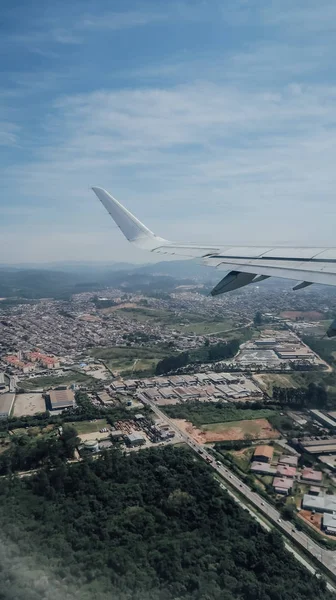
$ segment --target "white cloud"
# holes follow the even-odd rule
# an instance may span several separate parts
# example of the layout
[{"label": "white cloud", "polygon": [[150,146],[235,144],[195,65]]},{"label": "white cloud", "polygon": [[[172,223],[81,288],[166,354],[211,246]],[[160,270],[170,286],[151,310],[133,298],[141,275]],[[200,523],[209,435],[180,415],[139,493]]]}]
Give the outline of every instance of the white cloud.
[{"label": "white cloud", "polygon": [[49,28],[47,29],[35,30],[28,31],[25,33],[8,35],[6,39],[7,43],[9,42],[26,45],[28,51],[30,49],[30,45],[32,45],[32,50],[35,51],[34,45],[40,43],[53,43],[69,45],[80,44],[82,40],[79,36],[63,28]]},{"label": "white cloud", "polygon": [[[253,13],[254,21],[265,24],[265,35],[240,46],[240,51],[219,53],[213,60],[206,56],[166,61],[125,71],[120,77],[129,78],[124,89],[101,89],[86,93],[57,95],[41,119],[43,131],[34,142],[40,145],[27,164],[5,169],[2,179],[14,198],[35,206],[20,230],[27,260],[51,260],[60,258],[95,259],[117,254],[118,259],[146,261],[150,256],[140,254],[125,243],[89,189],[89,185],[102,185],[111,191],[153,229],[168,238],[239,243],[333,244],[336,209],[334,199],[336,179],[335,169],[336,119],[335,112],[336,88],[331,78],[322,79],[321,73],[332,61],[331,45],[321,34],[312,41],[313,14],[316,9],[310,1],[304,5],[299,0],[294,18],[299,26],[298,11],[309,20],[308,36],[300,32],[300,44],[291,36],[286,35],[290,12],[288,4],[276,16],[276,3]],[[89,16],[77,21],[77,31],[136,27],[172,16],[168,9],[165,13],[148,11]],[[27,94],[60,87],[72,76],[70,68],[59,74],[52,73],[35,88],[34,75],[25,75],[20,82]],[[235,12],[233,3],[226,19],[238,25],[247,22],[246,10],[251,17],[250,3],[238,3],[242,10]],[[6,235],[0,243],[0,253],[12,256]],[[322,17],[315,27],[322,28]]]},{"label": "white cloud", "polygon": [[4,121],[0,121],[0,146],[12,146],[16,144],[18,140],[19,127],[17,124]]},{"label": "white cloud", "polygon": [[81,29],[92,29],[90,30],[100,29],[119,30],[132,28],[146,25],[166,20],[167,16],[164,12],[154,12],[132,11],[126,12],[114,12],[101,15],[93,15],[84,17],[77,23],[77,27]]},{"label": "white cloud", "polygon": [[[334,191],[336,182],[333,151],[336,142],[334,106],[336,90],[331,86],[310,87],[294,85],[284,88],[281,93],[258,93],[205,82],[192,84],[165,90],[150,89],[140,90],[105,91],[65,98],[57,102],[57,117],[49,123],[50,131],[58,129],[62,134],[60,143],[43,148],[40,159],[24,168],[15,184],[19,195],[27,194],[43,203],[41,218],[47,219],[58,203],[62,212],[61,219],[50,222],[55,231],[47,245],[51,254],[55,253],[54,239],[73,256],[77,256],[74,246],[88,258],[100,258],[107,248],[118,248],[121,243],[120,236],[112,230],[112,224],[88,189],[89,185],[104,185],[160,233],[174,238],[195,240],[216,239],[232,243],[245,241],[276,243],[333,243]],[[122,247],[128,258],[140,258],[122,242]],[[322,200],[325,214],[316,208]],[[16,170],[11,173],[14,181]]]}]

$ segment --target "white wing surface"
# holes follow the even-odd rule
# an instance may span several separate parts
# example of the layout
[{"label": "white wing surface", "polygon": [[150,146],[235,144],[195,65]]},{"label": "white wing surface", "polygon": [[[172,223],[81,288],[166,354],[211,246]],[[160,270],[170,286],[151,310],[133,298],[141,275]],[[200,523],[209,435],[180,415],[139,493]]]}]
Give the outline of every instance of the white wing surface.
[{"label": "white wing surface", "polygon": [[107,192],[98,186],[92,189],[128,240],[136,246],[154,253],[191,258],[197,258],[204,264],[231,272],[211,291],[214,296],[272,276],[300,281],[303,281],[294,288],[300,289],[312,283],[336,285],[336,248],[290,247],[274,247],[232,246],[219,244],[199,245],[192,243],[179,243],[166,240],[157,236],[151,231]]}]

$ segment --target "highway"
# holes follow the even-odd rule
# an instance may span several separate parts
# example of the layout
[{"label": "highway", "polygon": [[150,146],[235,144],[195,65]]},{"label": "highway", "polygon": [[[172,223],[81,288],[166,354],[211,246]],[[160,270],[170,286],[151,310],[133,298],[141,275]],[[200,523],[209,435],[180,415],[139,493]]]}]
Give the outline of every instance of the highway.
[{"label": "highway", "polygon": [[243,496],[262,513],[266,516],[268,520],[272,521],[285,533],[287,537],[293,540],[307,551],[335,576],[336,574],[336,551],[325,549],[321,547],[302,531],[298,531],[291,522],[283,520],[278,510],[268,503],[265,499],[255,492],[226,467],[218,463],[202,444],[197,443],[191,436],[177,426],[174,421],[167,416],[153,401],[149,400],[141,393],[137,395],[143,403],[149,405],[152,410],[160,419],[168,424],[170,428],[182,438],[185,443],[207,461],[216,472]]}]

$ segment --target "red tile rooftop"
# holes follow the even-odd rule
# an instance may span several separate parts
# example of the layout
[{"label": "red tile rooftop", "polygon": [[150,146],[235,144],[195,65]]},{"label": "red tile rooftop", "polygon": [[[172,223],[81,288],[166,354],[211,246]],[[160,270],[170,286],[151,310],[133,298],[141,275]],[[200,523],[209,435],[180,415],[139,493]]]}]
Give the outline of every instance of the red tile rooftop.
[{"label": "red tile rooftop", "polygon": [[304,468],[301,475],[302,479],[306,479],[311,481],[320,482],[322,481],[323,475],[321,471],[316,471],[310,468]]},{"label": "red tile rooftop", "polygon": [[276,488],[286,490],[292,489],[291,488],[293,484],[293,480],[291,479],[286,478],[282,477],[275,477],[273,481],[273,487]]},{"label": "red tile rooftop", "polygon": [[296,474],[296,469],[297,468],[286,465],[281,465],[280,463],[277,468],[277,472],[279,475],[288,477],[293,478]]}]

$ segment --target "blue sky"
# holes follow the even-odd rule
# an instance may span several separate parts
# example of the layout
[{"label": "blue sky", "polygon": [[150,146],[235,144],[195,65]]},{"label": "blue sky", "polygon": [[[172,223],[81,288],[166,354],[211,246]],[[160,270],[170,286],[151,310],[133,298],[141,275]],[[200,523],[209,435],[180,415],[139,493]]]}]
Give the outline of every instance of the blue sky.
[{"label": "blue sky", "polygon": [[128,0],[109,2],[15,1],[3,3],[0,42],[2,61],[2,84],[0,94],[0,162],[1,176],[0,263],[99,260],[146,262],[150,257],[128,246],[88,187],[95,185],[105,187],[157,233],[169,239],[230,243],[335,245],[336,207],[336,84],[335,55],[336,3],[332,0],[207,0],[139,2]]}]

